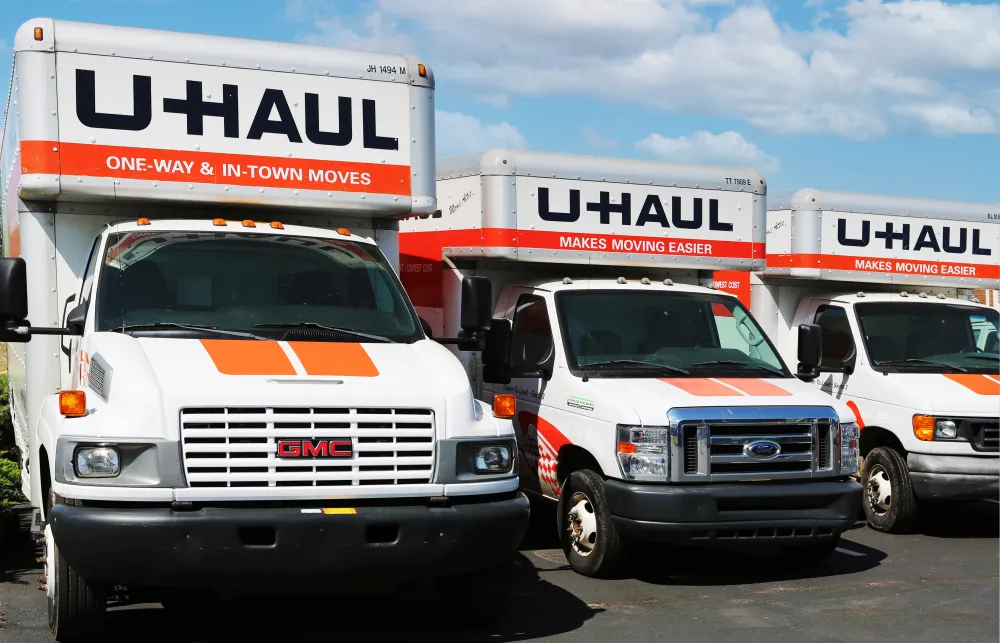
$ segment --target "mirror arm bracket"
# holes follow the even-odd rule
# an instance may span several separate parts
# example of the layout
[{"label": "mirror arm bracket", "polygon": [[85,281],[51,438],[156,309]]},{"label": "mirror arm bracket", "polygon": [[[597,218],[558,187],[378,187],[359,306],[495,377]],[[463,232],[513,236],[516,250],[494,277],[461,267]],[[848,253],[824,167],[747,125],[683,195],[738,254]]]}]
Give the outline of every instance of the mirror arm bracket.
[{"label": "mirror arm bracket", "polygon": [[6,322],[4,325],[5,330],[21,335],[55,335],[59,336],[74,335],[80,335],[83,333],[74,329],[63,327],[40,327],[32,326],[29,321],[24,320],[23,325],[16,322]]}]

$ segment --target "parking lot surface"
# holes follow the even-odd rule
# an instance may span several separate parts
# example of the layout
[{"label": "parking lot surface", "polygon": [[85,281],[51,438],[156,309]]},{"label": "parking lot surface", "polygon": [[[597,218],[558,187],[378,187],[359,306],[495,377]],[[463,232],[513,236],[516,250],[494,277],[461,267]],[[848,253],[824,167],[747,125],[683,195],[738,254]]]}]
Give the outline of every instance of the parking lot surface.
[{"label": "parking lot surface", "polygon": [[[178,619],[157,604],[125,602],[109,611],[107,641],[149,641],[187,643],[325,641],[545,641],[604,642],[687,641],[708,643],[784,641],[809,642],[996,642],[1000,637],[998,505],[991,502],[924,513],[916,534],[897,536],[879,534],[861,524],[845,535],[840,548],[822,567],[812,570],[794,569],[767,551],[659,548],[645,552],[631,578],[598,581],[579,576],[567,568],[550,528],[555,523],[540,515],[516,560],[516,586],[510,610],[502,621],[491,627],[464,629],[449,627],[451,609],[428,592],[416,590],[365,596],[236,599],[210,602],[202,614]],[[44,593],[39,590],[33,543],[25,536],[8,543],[0,570],[0,639],[5,643],[40,643],[49,641]]]}]

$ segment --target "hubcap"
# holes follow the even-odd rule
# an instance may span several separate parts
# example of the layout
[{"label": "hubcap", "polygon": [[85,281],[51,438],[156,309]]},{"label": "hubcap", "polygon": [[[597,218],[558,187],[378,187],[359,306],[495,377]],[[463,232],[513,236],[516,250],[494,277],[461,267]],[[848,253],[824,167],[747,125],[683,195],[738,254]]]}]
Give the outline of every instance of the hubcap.
[{"label": "hubcap", "polygon": [[569,502],[568,523],[568,529],[572,548],[581,556],[589,556],[593,551],[597,542],[597,521],[591,501],[583,492],[575,492],[571,497]]},{"label": "hubcap", "polygon": [[884,468],[880,465],[875,465],[870,472],[867,488],[867,493],[869,505],[876,515],[883,516],[888,512],[891,506],[892,495],[891,482]]}]

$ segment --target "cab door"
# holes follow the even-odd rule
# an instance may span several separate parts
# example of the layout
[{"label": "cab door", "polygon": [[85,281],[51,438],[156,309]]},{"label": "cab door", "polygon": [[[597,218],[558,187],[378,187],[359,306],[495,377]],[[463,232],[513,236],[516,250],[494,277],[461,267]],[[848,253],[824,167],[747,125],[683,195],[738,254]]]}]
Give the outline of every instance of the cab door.
[{"label": "cab door", "polygon": [[555,454],[551,445],[546,442],[544,432],[539,432],[541,409],[546,392],[547,379],[539,372],[551,364],[554,356],[553,332],[546,299],[543,293],[519,287],[514,294],[515,303],[511,310],[512,331],[511,340],[511,360],[513,376],[509,384],[501,386],[502,392],[514,395],[517,401],[517,412],[514,423],[519,455],[521,484],[527,490],[555,497],[556,480],[555,473]]}]

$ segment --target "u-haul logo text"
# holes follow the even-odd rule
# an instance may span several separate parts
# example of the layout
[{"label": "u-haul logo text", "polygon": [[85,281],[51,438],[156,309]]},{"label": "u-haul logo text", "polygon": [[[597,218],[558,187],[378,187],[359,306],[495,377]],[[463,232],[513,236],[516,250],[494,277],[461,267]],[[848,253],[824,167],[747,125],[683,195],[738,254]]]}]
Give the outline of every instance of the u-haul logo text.
[{"label": "u-haul logo text", "polygon": [[850,222],[845,217],[837,217],[837,240],[840,246],[859,248],[884,246],[885,250],[898,250],[929,253],[937,253],[961,255],[992,256],[992,248],[984,247],[980,229],[957,225],[936,225],[932,224],[914,225],[889,221],[881,222],[874,225],[872,221]]},{"label": "u-haul logo text", "polygon": [[[641,204],[636,200],[634,204],[631,192],[622,192],[613,198],[611,191],[600,191],[599,201],[585,203],[585,211],[594,213],[600,225],[644,226],[648,224],[656,224],[663,228],[674,228],[682,230],[699,230],[706,227],[706,200],[707,204],[707,230],[732,233],[733,223],[720,220],[719,199],[694,197],[689,217],[684,215],[682,196],[672,196],[666,206],[658,194],[651,193],[646,195]],[[581,203],[581,190],[569,189],[569,210],[564,212],[553,210],[550,205],[550,188],[538,187],[537,212],[543,221],[569,223],[579,221],[584,208]],[[633,224],[633,212],[637,215]]]},{"label": "u-haul logo text", "polygon": [[[248,124],[240,121],[240,85],[223,83],[220,100],[208,98],[202,80],[185,80],[186,93],[184,97],[163,97],[162,112],[185,117],[187,135],[204,136],[206,119],[221,119],[224,137],[260,140],[266,134],[282,135],[288,142],[299,144],[307,140],[316,145],[346,147],[356,140],[353,113],[357,106],[351,96],[338,96],[336,104],[336,123],[329,123],[332,106],[321,102],[318,94],[309,92],[292,97],[292,104],[297,105],[299,100],[303,101],[304,119],[298,123],[290,106],[289,98],[282,89],[265,87],[261,93],[254,115]],[[88,128],[139,132],[151,126],[153,115],[152,75],[132,74],[132,114],[98,111],[95,70],[79,68],[75,71],[76,95],[75,108],[78,121]],[[361,143],[365,149],[395,151],[399,149],[399,138],[381,135],[376,131],[377,103],[371,99],[361,99]]]}]

